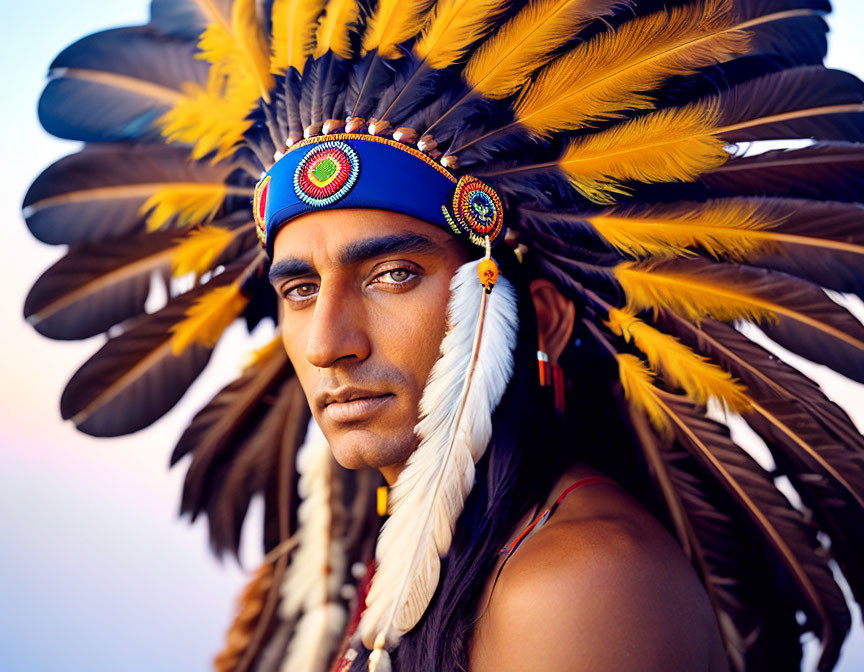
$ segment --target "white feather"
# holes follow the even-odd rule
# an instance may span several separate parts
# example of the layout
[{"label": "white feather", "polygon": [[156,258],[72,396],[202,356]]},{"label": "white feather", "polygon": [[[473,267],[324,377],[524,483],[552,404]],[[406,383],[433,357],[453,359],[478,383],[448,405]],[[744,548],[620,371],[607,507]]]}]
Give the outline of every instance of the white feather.
[{"label": "white feather", "polygon": [[326,603],[318,606],[303,614],[296,627],[291,641],[288,646],[286,656],[281,668],[282,672],[326,672],[333,656],[342,639],[347,619],[346,611],[341,605]]},{"label": "white feather", "polygon": [[340,589],[345,579],[346,562],[341,533],[339,529],[338,494],[333,493],[333,459],[328,443],[317,425],[311,419],[305,440],[297,454],[298,491],[301,501],[298,510],[298,544],[285,573],[280,590],[279,618],[284,621],[290,621],[300,617],[289,642],[285,659],[280,668],[284,672],[325,672],[330,658],[338,645],[346,619],[344,608],[335,603]]},{"label": "white feather", "polygon": [[448,313],[449,329],[441,344],[441,355],[432,370],[420,403],[420,421],[415,430],[421,441],[390,491],[391,516],[382,529],[376,549],[377,568],[366,601],[367,606],[359,627],[365,647],[372,648],[384,633],[387,648],[394,648],[401,636],[417,624],[431,600],[439,580],[440,558],[449,550],[455,525],[474,482],[474,466],[484,453],[492,433],[491,417],[512,376],[513,356],[518,327],[515,290],[503,276],[488,296],[478,280],[477,261],[464,264],[453,277]]}]

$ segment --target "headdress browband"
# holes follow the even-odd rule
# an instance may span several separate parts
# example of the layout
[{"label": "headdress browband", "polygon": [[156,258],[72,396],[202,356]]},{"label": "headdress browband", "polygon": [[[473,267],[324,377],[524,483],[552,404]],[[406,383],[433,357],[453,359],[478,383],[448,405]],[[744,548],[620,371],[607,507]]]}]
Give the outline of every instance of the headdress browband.
[{"label": "headdress browband", "polygon": [[256,186],[254,198],[254,212],[259,239],[271,258],[273,251],[273,242],[279,229],[289,221],[305,213],[324,208],[371,208],[395,211],[421,219],[481,246],[501,238],[504,227],[504,214],[501,200],[496,191],[478,179],[466,175],[458,178],[422,152],[391,139],[371,135],[342,133],[310,138],[294,145],[270,169]]}]

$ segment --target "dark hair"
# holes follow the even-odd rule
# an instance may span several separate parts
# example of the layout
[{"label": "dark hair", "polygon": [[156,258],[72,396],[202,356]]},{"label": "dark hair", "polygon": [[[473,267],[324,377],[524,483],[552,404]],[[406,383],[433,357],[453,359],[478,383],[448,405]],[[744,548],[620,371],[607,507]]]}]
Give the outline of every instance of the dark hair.
[{"label": "dark hair", "polygon": [[[401,639],[399,646],[391,654],[394,670],[405,672],[421,671],[452,672],[467,669],[470,637],[474,626],[476,609],[497,558],[497,552],[509,539],[517,522],[530,510],[545,500],[557,480],[568,467],[577,462],[602,463],[605,452],[595,438],[585,435],[588,445],[574,439],[573,427],[597,426],[597,413],[604,407],[608,418],[611,395],[605,400],[593,395],[581,401],[578,394],[570,395],[578,405],[568,411],[566,424],[555,415],[551,390],[539,387],[536,353],[536,317],[529,287],[530,276],[526,269],[506,268],[502,263],[502,270],[515,286],[519,303],[520,337],[514,355],[514,375],[493,417],[493,436],[482,459],[477,464],[475,483],[456,526],[450,551],[442,561],[441,577],[435,594],[421,621]],[[368,651],[362,651],[351,667],[351,672],[363,672],[367,669]],[[583,374],[593,366],[585,366],[585,354],[568,352],[567,360],[582,362]],[[579,328],[568,350],[578,350],[584,346]],[[612,439],[618,440],[620,421],[613,424]],[[591,418],[591,423],[581,422],[579,418]],[[609,385],[597,385],[607,391]]]}]

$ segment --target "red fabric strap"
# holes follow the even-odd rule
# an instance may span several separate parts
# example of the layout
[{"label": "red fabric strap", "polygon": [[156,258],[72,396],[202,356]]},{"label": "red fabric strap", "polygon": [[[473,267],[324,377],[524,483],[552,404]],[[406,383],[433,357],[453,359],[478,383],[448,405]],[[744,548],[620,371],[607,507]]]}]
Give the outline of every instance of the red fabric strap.
[{"label": "red fabric strap", "polygon": [[571,492],[579,488],[597,484],[617,485],[613,480],[603,476],[590,476],[578,480],[569,486],[563,491],[552,505],[541,514],[538,514],[512,542],[508,547],[506,545],[499,550],[499,554],[507,552],[508,556],[512,554],[518,546],[536,525],[542,520],[548,519],[567,495]]}]

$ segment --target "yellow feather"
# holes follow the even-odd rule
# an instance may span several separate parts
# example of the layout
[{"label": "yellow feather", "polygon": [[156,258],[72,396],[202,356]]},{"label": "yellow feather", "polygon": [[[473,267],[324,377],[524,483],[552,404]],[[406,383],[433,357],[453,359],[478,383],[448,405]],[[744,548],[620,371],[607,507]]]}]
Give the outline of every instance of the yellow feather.
[{"label": "yellow feather", "polygon": [[324,16],[318,26],[314,54],[314,58],[320,58],[329,50],[342,59],[349,59],[352,55],[349,29],[360,17],[360,8],[357,0],[331,0],[327,3]]},{"label": "yellow feather", "polygon": [[594,18],[611,13],[618,0],[541,0],[527,5],[490,38],[484,42],[466,66],[465,79],[471,87],[486,97],[496,99],[504,98],[518,91],[533,72],[551,59],[555,50],[573,38]]},{"label": "yellow feather", "polygon": [[192,156],[197,159],[215,151],[214,161],[218,161],[230,155],[252,123],[246,118],[257,104],[259,97],[268,100],[273,81],[269,71],[269,57],[258,23],[254,0],[234,0],[230,18],[217,13],[212,4],[208,4],[213,21],[202,34],[198,45],[202,52],[197,57],[212,63],[206,87],[191,83],[184,87],[184,96],[159,121],[163,134],[169,141],[193,145]]},{"label": "yellow feather", "polygon": [[672,270],[659,270],[650,266],[627,262],[616,267],[614,272],[616,278],[626,293],[629,304],[638,310],[665,307],[694,321],[698,321],[707,316],[723,321],[745,319],[756,320],[771,319],[783,308],[761,297],[749,294],[742,288],[715,282],[709,278]]},{"label": "yellow feather", "polygon": [[684,390],[690,399],[703,406],[712,398],[720,399],[731,409],[737,412],[745,410],[749,406],[744,388],[728,373],[671,336],[657,330],[638,318],[630,312],[613,308],[609,313],[608,325],[612,331],[628,341],[632,340],[636,347],[645,354],[652,368],[662,373],[667,382]]},{"label": "yellow feather", "polygon": [[302,73],[307,56],[312,53],[315,41],[315,31],[318,19],[323,11],[326,0],[275,0],[272,9],[272,51],[269,71],[274,74],[282,74],[290,67]]},{"label": "yellow feather", "polygon": [[176,276],[181,276],[190,273],[200,275],[212,269],[215,262],[228,246],[235,239],[235,231],[216,226],[204,226],[193,231],[187,236],[179,241],[171,253],[172,274]]},{"label": "yellow feather", "polygon": [[671,76],[691,74],[700,68],[729,60],[748,52],[750,36],[746,30],[735,28],[729,0],[706,0],[637,18],[600,34],[558,59],[542,72],[535,82],[525,88],[516,105],[516,118],[522,125],[538,136],[549,137],[552,132],[584,128],[594,121],[621,118],[626,110],[654,108],[655,99],[651,93]]},{"label": "yellow feather", "polygon": [[147,227],[150,232],[161,228],[170,222],[179,227],[184,227],[205,222],[213,218],[221,206],[228,192],[227,186],[223,183],[201,183],[192,182],[171,184],[157,190],[139,209],[139,215],[147,214]]},{"label": "yellow feather", "polygon": [[187,310],[185,319],[171,327],[171,348],[174,355],[179,355],[187,348],[195,344],[199,344],[212,348],[218,341],[225,329],[233,322],[248,303],[248,298],[243,295],[237,283],[216,288],[206,294]]},{"label": "yellow feather", "polygon": [[653,385],[651,372],[638,357],[628,354],[618,354],[617,358],[619,369],[619,377],[627,399],[638,408],[646,413],[654,426],[665,436],[672,436],[672,427],[663,406],[657,399],[657,388]]},{"label": "yellow feather", "polygon": [[257,93],[256,97],[267,99],[273,82],[269,70],[269,55],[258,21],[255,0],[233,0],[230,17],[220,17],[220,20],[210,24],[201,36],[198,46],[201,51],[198,57],[211,63],[218,72],[232,80],[232,84],[239,86],[241,82],[250,83],[242,88],[253,88]]},{"label": "yellow feather", "polygon": [[465,54],[465,50],[489,31],[496,16],[507,4],[506,0],[439,0],[429,18],[421,36],[414,48],[415,55],[431,68],[442,69],[454,64]]},{"label": "yellow feather", "polygon": [[185,85],[185,95],[173,108],[160,118],[159,123],[162,127],[162,135],[170,142],[176,142],[192,146],[191,157],[198,160],[214,151],[213,161],[217,162],[231,155],[252,123],[246,118],[255,106],[254,101],[250,104],[248,95],[226,95],[226,78],[211,70],[206,89],[192,83]]},{"label": "yellow feather", "polygon": [[362,41],[363,54],[377,48],[379,56],[386,59],[399,59],[403,54],[397,49],[398,45],[415,36],[419,31],[430,4],[430,0],[379,0],[375,11],[370,20]]},{"label": "yellow feather", "polygon": [[603,238],[620,251],[636,257],[656,256],[661,257],[686,256],[692,254],[691,249],[699,247],[717,258],[723,257],[739,261],[776,250],[778,246],[764,231],[780,225],[784,220],[755,202],[742,199],[719,199],[714,201],[675,206],[666,205],[639,209],[627,208],[609,210],[603,213],[585,218]]},{"label": "yellow feather", "polygon": [[724,141],[713,136],[719,114],[717,102],[699,102],[684,107],[661,110],[596,134],[573,140],[557,163],[575,188],[587,198],[597,203],[608,204],[615,202],[616,196],[629,193],[622,182],[633,180],[651,183],[675,181],[692,181],[703,172],[716,168],[729,160]]},{"label": "yellow feather", "polygon": [[283,351],[283,345],[281,335],[276,337],[267,344],[257,349],[250,355],[247,364],[243,367],[245,371],[263,364],[271,359],[274,355],[284,355]]}]

